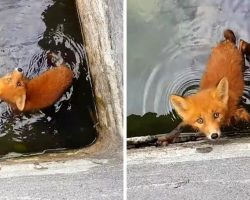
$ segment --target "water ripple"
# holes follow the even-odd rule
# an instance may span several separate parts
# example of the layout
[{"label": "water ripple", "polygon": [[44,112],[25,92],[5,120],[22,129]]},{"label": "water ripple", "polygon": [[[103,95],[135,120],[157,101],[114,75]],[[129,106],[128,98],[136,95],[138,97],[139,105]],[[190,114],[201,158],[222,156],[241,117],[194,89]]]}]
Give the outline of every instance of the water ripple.
[{"label": "water ripple", "polygon": [[175,94],[181,96],[188,96],[197,92],[199,85],[200,79],[196,77],[201,77],[202,72],[200,71],[193,71],[186,69],[188,70],[184,71],[175,77],[174,81],[167,85],[165,93],[166,98],[165,105],[166,105],[165,109],[165,113],[167,113],[171,112],[173,108],[171,104],[169,99],[170,95]]}]

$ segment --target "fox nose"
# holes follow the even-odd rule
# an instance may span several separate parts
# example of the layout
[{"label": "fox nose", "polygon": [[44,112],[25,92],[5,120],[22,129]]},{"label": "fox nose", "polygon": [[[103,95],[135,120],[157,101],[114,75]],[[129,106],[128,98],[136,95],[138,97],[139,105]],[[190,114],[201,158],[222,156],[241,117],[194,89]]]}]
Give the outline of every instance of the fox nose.
[{"label": "fox nose", "polygon": [[217,134],[219,133],[212,133],[211,136],[212,139],[217,139],[219,135]]},{"label": "fox nose", "polygon": [[17,71],[21,73],[22,72],[23,72],[22,68],[16,68]]}]

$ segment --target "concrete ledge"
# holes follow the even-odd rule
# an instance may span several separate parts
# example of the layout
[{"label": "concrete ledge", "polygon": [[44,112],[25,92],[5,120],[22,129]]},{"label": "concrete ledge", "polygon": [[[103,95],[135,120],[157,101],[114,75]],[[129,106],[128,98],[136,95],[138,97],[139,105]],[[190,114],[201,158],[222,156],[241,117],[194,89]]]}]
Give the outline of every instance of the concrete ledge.
[{"label": "concrete ledge", "polygon": [[123,192],[122,189],[122,163],[115,158],[113,159],[93,159],[88,158],[83,160],[75,160],[63,162],[55,162],[39,163],[37,162],[28,164],[0,165],[0,182],[1,186],[0,190],[1,194],[1,199],[15,200],[18,199],[35,200],[46,199],[106,199],[108,200],[117,199],[121,200]]},{"label": "concrete ledge", "polygon": [[195,161],[208,160],[229,158],[238,157],[250,157],[250,137],[245,138],[222,138],[216,142],[212,142],[207,140],[198,141],[194,142],[181,143],[171,144],[166,147],[150,147],[135,149],[128,150],[128,165],[137,164],[141,162],[146,163],[152,163],[156,162],[163,163],[171,163],[191,161]]},{"label": "concrete ledge", "polygon": [[223,138],[216,142],[204,141],[171,144],[166,147],[150,147],[128,150],[128,199],[135,200],[143,200],[166,199],[177,200],[181,199],[192,200],[212,199],[214,200],[249,199],[250,177],[250,137],[244,137],[242,138]]}]

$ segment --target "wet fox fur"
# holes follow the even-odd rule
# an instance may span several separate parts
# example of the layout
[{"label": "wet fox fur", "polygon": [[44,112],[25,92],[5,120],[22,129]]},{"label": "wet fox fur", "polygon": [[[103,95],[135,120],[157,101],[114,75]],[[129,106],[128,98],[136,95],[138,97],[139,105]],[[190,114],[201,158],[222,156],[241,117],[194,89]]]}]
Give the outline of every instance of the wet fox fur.
[{"label": "wet fox fur", "polygon": [[14,110],[25,111],[33,111],[45,108],[50,106],[56,102],[71,84],[73,79],[73,73],[67,66],[61,65],[62,66],[55,67],[30,80],[25,77],[22,72],[21,68],[16,69],[11,73],[4,76],[0,79],[0,99],[10,104]]},{"label": "wet fox fur", "polygon": [[183,124],[190,125],[195,129],[205,134],[208,139],[216,139],[220,137],[221,133],[221,127],[231,125],[232,122],[245,121],[249,121],[250,117],[249,113],[244,108],[239,105],[242,94],[243,96],[244,84],[243,74],[244,64],[244,54],[246,50],[246,44],[241,39],[239,50],[235,45],[236,39],[232,30],[227,30],[223,32],[225,40],[221,42],[213,49],[208,61],[206,69],[201,80],[199,90],[196,94],[185,97],[175,95],[171,95],[170,99],[173,106],[183,120]]}]

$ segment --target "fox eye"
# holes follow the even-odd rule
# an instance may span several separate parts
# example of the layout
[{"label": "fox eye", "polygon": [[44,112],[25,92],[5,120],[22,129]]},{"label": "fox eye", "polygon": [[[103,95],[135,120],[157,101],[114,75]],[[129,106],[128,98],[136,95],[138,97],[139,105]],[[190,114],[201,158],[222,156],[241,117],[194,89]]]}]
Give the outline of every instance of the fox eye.
[{"label": "fox eye", "polygon": [[21,82],[18,81],[16,85],[18,86],[16,87],[18,87],[22,86]]},{"label": "fox eye", "polygon": [[202,118],[198,118],[196,121],[197,123],[202,124],[203,124],[203,119]]},{"label": "fox eye", "polygon": [[219,117],[221,115],[217,112],[214,112],[213,116],[215,119]]}]

